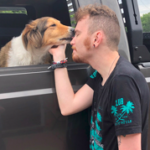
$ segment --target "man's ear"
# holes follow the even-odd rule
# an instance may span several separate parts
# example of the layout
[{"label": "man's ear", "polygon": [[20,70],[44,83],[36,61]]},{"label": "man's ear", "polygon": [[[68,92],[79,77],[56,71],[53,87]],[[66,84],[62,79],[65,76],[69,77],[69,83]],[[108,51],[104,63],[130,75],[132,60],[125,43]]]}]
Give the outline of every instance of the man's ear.
[{"label": "man's ear", "polygon": [[93,44],[96,46],[94,47],[97,47],[101,44],[103,40],[103,36],[104,36],[102,31],[98,31],[96,32],[95,32]]},{"label": "man's ear", "polygon": [[42,45],[42,36],[38,29],[39,28],[35,25],[37,24],[33,24],[32,22],[29,24],[27,24],[22,34],[22,38],[24,45],[27,50],[30,49],[36,49],[41,47]]}]

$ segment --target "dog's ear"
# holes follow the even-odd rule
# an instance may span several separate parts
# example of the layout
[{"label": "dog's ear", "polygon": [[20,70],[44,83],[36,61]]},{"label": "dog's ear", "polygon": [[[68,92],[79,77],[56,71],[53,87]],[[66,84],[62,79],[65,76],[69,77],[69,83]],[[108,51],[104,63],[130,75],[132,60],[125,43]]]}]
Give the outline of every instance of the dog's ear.
[{"label": "dog's ear", "polygon": [[37,49],[41,47],[42,45],[42,36],[38,29],[37,24],[33,22],[29,23],[31,24],[27,24],[22,34],[22,38],[24,45],[27,50],[30,49]]}]

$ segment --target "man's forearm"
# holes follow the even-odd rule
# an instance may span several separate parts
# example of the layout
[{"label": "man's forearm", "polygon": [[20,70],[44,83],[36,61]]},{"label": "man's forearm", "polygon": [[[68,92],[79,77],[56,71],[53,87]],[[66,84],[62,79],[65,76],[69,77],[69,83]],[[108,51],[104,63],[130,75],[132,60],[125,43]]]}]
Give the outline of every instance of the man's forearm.
[{"label": "man's forearm", "polygon": [[57,95],[59,106],[61,110],[61,112],[64,116],[65,114],[65,110],[66,112],[68,108],[66,107],[69,107],[71,104],[73,100],[74,96],[74,92],[68,76],[68,73],[66,68],[57,68],[59,69],[55,69],[54,73],[55,77],[55,83]]},{"label": "man's forearm", "polygon": [[[55,82],[55,84],[57,95],[59,106],[62,114],[64,115],[66,114],[65,111],[67,111],[67,107],[71,106],[71,102],[72,102],[74,96],[74,92],[69,79],[67,69],[65,68],[58,68],[54,70]],[[53,60],[56,62],[60,61],[65,60],[65,53],[66,45],[63,45],[59,46],[59,47],[55,49],[51,49],[50,52],[52,55],[53,53]]]},{"label": "man's forearm", "polygon": [[121,135],[117,137],[118,141],[118,149],[121,150],[141,150],[141,133],[137,133],[135,134],[130,134],[125,136],[121,136]]},{"label": "man's forearm", "polygon": [[[85,109],[92,105],[93,95],[94,92],[93,89],[86,84],[81,87],[75,94],[74,92],[71,83],[69,79],[67,68],[56,68],[54,71],[55,80],[55,84],[57,95],[59,105],[62,115],[69,115],[75,113],[76,113]],[[49,51],[53,56],[53,60],[56,62],[63,60],[65,60],[65,45],[61,45],[57,47],[59,48],[51,49]]]}]

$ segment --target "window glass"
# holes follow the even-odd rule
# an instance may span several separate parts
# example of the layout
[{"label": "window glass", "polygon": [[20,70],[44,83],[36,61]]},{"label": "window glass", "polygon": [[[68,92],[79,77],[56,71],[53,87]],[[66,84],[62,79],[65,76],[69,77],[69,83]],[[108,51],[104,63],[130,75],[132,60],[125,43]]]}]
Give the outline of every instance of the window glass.
[{"label": "window glass", "polygon": [[139,9],[142,23],[143,28],[143,32],[150,32],[150,1],[148,0],[138,0]]},{"label": "window glass", "polygon": [[0,7],[0,14],[26,14],[27,16],[27,12],[25,8],[21,7]]}]

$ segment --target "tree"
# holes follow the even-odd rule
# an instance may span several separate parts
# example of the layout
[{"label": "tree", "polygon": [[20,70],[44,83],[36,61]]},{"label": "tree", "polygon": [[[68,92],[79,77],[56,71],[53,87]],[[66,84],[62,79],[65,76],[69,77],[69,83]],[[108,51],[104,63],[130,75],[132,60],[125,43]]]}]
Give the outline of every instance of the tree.
[{"label": "tree", "polygon": [[141,20],[143,28],[143,32],[150,32],[150,12],[146,14],[144,14],[141,18]]}]

